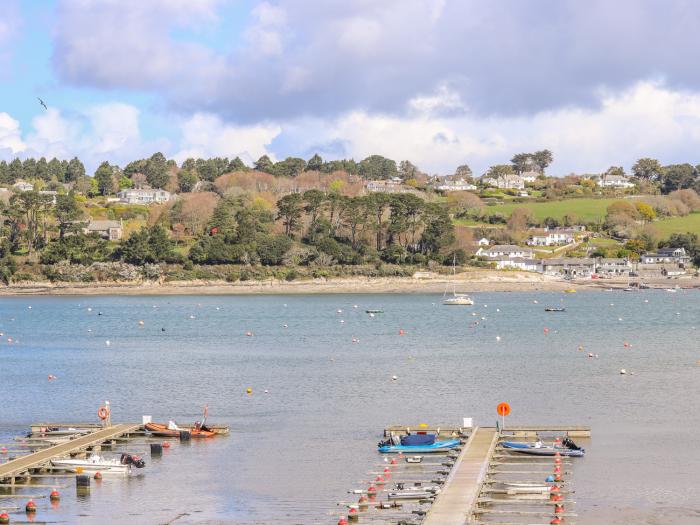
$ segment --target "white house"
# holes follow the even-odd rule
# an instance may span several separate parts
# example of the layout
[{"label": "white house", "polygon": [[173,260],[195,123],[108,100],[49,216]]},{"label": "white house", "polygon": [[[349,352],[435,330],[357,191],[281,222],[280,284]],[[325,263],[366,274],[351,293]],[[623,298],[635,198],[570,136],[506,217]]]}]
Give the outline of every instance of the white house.
[{"label": "white house", "polygon": [[596,263],[595,259],[589,258],[555,258],[551,259],[542,259],[542,272],[549,275],[573,277],[590,277],[595,271],[596,267]]},{"label": "white house", "polygon": [[489,246],[491,242],[489,239],[485,238],[482,238],[478,240],[477,243],[479,246]]},{"label": "white house", "polygon": [[527,171],[522,173],[521,172],[520,176],[526,184],[527,183],[531,183],[535,182],[535,181],[540,174],[538,172],[534,171]]},{"label": "white house", "polygon": [[541,234],[533,235],[527,243],[534,246],[548,246],[569,244],[574,242],[576,231],[572,229],[564,228],[553,228],[547,230]]},{"label": "white house", "polygon": [[500,175],[496,180],[496,187],[500,189],[514,189],[521,190],[525,188],[525,183],[522,177],[518,175],[510,174]]},{"label": "white house", "polygon": [[434,187],[438,190],[445,191],[473,191],[477,189],[476,186],[463,179],[456,180],[447,180],[441,181]]},{"label": "white house", "polygon": [[501,256],[492,259],[495,264],[497,269],[516,269],[526,271],[532,271],[537,272],[541,271],[541,262],[537,260],[529,258]]},{"label": "white house", "polygon": [[21,180],[19,180],[13,184],[13,188],[18,191],[33,191],[34,187],[34,185],[28,182]]},{"label": "white house", "polygon": [[50,196],[52,200],[52,204],[55,205],[57,201],[57,197],[58,193],[57,191],[49,190],[40,190],[38,193],[42,195],[49,196]]},{"label": "white house", "polygon": [[533,259],[533,253],[532,249],[515,245],[495,245],[489,248],[480,248],[476,253],[477,256],[482,256],[491,259],[499,257],[520,258]]},{"label": "white house", "polygon": [[120,201],[129,204],[146,204],[161,203],[169,201],[171,198],[171,194],[167,191],[160,189],[123,189],[116,194]]},{"label": "white house", "polygon": [[691,258],[687,254],[684,248],[680,247],[681,248],[664,248],[658,249],[656,253],[648,253],[641,256],[640,262],[644,264],[652,264],[675,263],[682,265],[689,263]]},{"label": "white house", "polygon": [[628,259],[622,258],[598,258],[596,261],[596,273],[604,275],[621,275],[629,273],[632,269],[632,264]]},{"label": "white house", "polygon": [[601,187],[629,188],[634,187],[634,184],[630,182],[629,178],[625,176],[621,175],[609,174],[604,174],[597,180],[597,185]]},{"label": "white house", "polygon": [[376,180],[368,181],[365,186],[366,190],[370,192],[387,193],[405,193],[410,191],[409,188],[401,183],[401,179],[396,178],[389,180]]}]

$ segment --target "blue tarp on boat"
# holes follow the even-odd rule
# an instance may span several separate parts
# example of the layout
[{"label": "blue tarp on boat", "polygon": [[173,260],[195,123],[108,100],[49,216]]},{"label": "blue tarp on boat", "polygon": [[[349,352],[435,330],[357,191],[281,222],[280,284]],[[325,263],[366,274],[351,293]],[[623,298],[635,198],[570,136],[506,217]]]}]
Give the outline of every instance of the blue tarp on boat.
[{"label": "blue tarp on boat", "polygon": [[402,436],[400,440],[402,446],[421,446],[432,445],[436,439],[436,435],[424,434],[412,434],[410,435]]}]

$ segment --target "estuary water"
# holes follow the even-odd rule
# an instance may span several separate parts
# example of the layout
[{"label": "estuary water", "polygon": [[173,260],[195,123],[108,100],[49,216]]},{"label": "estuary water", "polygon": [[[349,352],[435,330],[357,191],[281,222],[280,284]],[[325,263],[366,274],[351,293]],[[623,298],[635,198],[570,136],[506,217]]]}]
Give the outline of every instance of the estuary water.
[{"label": "estuary water", "polygon": [[[106,399],[111,402],[113,422],[140,421],[145,413],[157,421],[191,422],[201,418],[202,405],[209,404],[210,421],[230,424],[231,436],[173,446],[135,476],[94,483],[89,497],[76,498],[73,480],[60,480],[63,497],[57,509],[38,499],[37,521],[90,524],[116,523],[147,524],[335,524],[340,513],[335,504],[367,478],[383,428],[391,424],[460,424],[463,417],[473,417],[476,424],[495,425],[497,403],[507,400],[513,409],[505,424],[579,424],[593,427],[585,458],[575,463],[577,523],[700,523],[700,454],[698,447],[700,384],[700,291],[668,291],[549,293],[477,293],[475,307],[442,307],[439,294],[378,295],[248,296],[34,297],[0,298],[0,437],[5,444],[37,420],[97,421],[96,410]],[[566,306],[566,313],[545,313],[546,306]],[[385,313],[369,317],[365,309],[382,309]]]}]

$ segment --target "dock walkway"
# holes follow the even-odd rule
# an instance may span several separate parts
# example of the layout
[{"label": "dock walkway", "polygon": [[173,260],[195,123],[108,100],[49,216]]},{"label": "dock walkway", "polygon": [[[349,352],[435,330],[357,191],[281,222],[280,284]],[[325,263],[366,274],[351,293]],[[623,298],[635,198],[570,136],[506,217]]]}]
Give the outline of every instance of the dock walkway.
[{"label": "dock walkway", "polygon": [[443,490],[427,514],[423,525],[464,525],[476,501],[498,438],[498,434],[495,428],[476,428],[465,445],[457,460],[456,464]]},{"label": "dock walkway", "polygon": [[76,453],[138,430],[142,426],[138,424],[118,424],[101,429],[60,444],[49,447],[37,452],[12,460],[0,465],[0,480],[14,477],[24,473],[31,469],[40,467],[48,463],[51,459]]}]

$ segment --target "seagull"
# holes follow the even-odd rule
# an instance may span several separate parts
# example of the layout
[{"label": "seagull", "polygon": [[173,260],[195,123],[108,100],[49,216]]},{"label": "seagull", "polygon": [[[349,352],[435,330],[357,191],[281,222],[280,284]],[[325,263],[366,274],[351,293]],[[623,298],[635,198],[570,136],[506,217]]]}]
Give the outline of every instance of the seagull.
[{"label": "seagull", "polygon": [[48,110],[48,108],[45,102],[39,97],[37,97],[37,98],[42,106],[47,110]]}]

